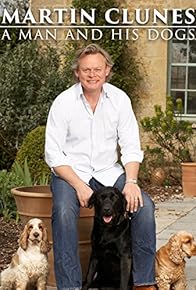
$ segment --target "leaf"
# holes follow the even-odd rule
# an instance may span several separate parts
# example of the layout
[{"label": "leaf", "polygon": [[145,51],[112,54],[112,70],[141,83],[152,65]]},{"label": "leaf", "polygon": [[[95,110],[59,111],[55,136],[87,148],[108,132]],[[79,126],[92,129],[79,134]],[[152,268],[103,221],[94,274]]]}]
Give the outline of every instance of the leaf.
[{"label": "leaf", "polygon": [[31,176],[27,162],[27,158],[25,158],[24,167],[24,181],[25,185],[30,186],[28,185],[33,185],[32,179]]}]

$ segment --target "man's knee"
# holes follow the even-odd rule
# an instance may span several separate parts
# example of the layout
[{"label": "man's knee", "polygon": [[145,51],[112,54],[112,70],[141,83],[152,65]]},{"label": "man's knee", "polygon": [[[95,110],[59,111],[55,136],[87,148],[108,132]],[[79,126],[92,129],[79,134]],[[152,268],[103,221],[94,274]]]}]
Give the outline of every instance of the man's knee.
[{"label": "man's knee", "polygon": [[143,201],[144,205],[144,209],[148,209],[148,211],[154,213],[155,207],[154,203],[153,201],[147,193],[143,192],[142,193]]}]

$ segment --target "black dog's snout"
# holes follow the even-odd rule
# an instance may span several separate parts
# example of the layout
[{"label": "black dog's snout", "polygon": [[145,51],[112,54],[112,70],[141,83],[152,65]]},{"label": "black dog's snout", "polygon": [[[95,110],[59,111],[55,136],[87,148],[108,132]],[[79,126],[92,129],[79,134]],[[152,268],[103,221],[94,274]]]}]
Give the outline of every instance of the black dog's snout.
[{"label": "black dog's snout", "polygon": [[112,206],[108,203],[104,205],[103,210],[103,214],[106,215],[112,215]]},{"label": "black dog's snout", "polygon": [[34,232],[33,235],[36,239],[39,235],[39,233],[38,232]]}]

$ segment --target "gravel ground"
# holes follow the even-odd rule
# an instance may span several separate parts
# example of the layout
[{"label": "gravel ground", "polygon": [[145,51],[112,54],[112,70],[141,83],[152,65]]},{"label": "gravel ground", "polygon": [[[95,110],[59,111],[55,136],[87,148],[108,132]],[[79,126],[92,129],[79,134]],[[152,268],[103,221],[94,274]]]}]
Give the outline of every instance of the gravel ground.
[{"label": "gravel ground", "polygon": [[12,255],[14,254],[18,246],[18,238],[20,234],[21,230],[21,224],[16,224],[15,221],[9,221],[9,222],[5,220],[1,217],[0,220],[0,271],[7,267],[8,264],[10,263]]},{"label": "gravel ground", "polygon": [[[16,224],[15,221],[7,221],[1,217],[0,218],[0,272],[7,267],[11,260],[12,255],[14,254],[18,246],[18,239],[22,230],[22,228],[21,224]],[[150,195],[156,204],[156,202],[162,202],[169,199],[183,199],[182,188],[179,186],[167,186],[169,187],[157,186],[147,185],[146,184],[145,189]]]}]

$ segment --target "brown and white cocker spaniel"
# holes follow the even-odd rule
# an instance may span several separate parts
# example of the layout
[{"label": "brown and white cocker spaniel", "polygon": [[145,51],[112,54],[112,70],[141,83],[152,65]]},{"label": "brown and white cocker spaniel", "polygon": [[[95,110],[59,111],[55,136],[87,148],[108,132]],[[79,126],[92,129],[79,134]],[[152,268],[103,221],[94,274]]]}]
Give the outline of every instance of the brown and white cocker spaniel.
[{"label": "brown and white cocker spaniel", "polygon": [[19,290],[23,290],[27,289],[27,286],[31,285],[35,286],[39,290],[45,290],[48,271],[48,265],[47,254],[50,249],[50,247],[47,235],[47,230],[44,224],[41,220],[37,218],[33,218],[26,224],[22,233],[19,239],[19,247],[16,253],[13,257],[11,262],[7,269],[4,270],[1,274],[1,290],[9,290],[14,289]]},{"label": "brown and white cocker spaniel", "polygon": [[159,290],[168,290],[172,289],[179,290],[186,290],[185,263],[185,258],[191,258],[192,256],[196,256],[196,244],[193,237],[190,233],[184,231],[180,231],[173,235],[166,244],[159,249],[156,254],[156,275],[157,285]]}]

